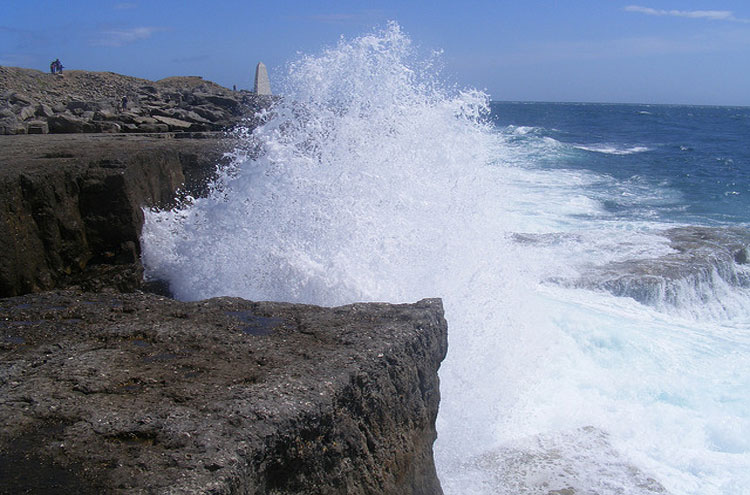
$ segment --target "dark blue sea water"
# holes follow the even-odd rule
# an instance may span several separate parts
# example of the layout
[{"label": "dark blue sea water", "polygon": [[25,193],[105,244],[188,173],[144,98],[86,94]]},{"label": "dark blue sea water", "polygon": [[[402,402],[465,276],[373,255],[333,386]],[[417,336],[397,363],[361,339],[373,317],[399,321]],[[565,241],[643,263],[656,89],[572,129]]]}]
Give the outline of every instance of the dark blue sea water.
[{"label": "dark blue sea water", "polygon": [[[536,163],[551,168],[584,169],[612,177],[621,183],[624,196],[621,201],[611,197],[605,201],[606,209],[618,216],[644,216],[665,221],[714,225],[746,223],[750,221],[750,107],[736,107],[554,103],[518,103],[492,102],[492,121],[500,128],[510,126],[528,130],[517,139],[548,139],[560,143],[561,148]],[[646,187],[660,188],[677,194],[659,198],[648,197],[632,200],[626,189],[630,185],[635,190]],[[591,193],[595,195],[608,185],[602,184],[600,188],[592,187]]]}]

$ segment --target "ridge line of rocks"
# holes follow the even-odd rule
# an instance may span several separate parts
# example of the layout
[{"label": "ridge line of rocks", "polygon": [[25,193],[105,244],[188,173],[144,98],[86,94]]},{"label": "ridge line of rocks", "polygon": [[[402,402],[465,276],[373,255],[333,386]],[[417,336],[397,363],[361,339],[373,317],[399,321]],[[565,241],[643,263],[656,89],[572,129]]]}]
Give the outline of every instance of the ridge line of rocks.
[{"label": "ridge line of rocks", "polygon": [[197,76],[173,77],[154,82],[117,74],[82,71],[70,71],[64,74],[47,74],[36,70],[0,66],[0,134],[95,133],[140,133],[221,131],[235,126],[245,118],[251,118],[261,108],[268,106],[273,100],[272,96],[256,94],[247,90],[233,91]]}]

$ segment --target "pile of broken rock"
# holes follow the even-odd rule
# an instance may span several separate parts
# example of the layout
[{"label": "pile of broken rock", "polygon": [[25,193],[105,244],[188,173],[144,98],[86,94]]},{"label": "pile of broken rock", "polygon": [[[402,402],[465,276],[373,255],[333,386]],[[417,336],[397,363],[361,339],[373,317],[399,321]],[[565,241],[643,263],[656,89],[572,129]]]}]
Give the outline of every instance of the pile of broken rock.
[{"label": "pile of broken rock", "polygon": [[197,76],[173,77],[154,82],[107,72],[68,71],[64,74],[49,74],[31,69],[0,67],[0,134],[95,133],[137,133],[222,131],[234,126],[270,102],[271,96],[261,96],[245,90],[233,91]]}]

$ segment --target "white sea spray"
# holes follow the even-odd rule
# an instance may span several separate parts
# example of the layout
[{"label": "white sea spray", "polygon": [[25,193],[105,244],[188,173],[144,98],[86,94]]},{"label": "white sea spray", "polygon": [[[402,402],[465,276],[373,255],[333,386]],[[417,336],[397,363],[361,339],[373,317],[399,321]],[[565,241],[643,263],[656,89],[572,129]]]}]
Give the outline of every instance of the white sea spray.
[{"label": "white sea spray", "polygon": [[[168,281],[178,299],[192,300],[221,295],[333,305],[359,301],[412,302],[424,297],[443,297],[449,326],[449,353],[441,369],[441,401],[435,457],[446,493],[512,493],[512,485],[498,486],[496,469],[507,468],[520,448],[539,453],[529,445],[553,443],[562,467],[575,466],[578,481],[595,479],[606,463],[612,481],[595,493],[653,493],[629,484],[628,466],[637,466],[675,493],[735,494],[750,484],[750,462],[747,357],[750,346],[748,328],[710,318],[711,313],[681,314],[679,308],[647,307],[628,298],[558,285],[555,280],[575,278],[586,265],[662,256],[671,250],[654,225],[614,222],[588,187],[604,183],[620,193],[653,194],[655,201],[667,193],[639,183],[617,183],[610,177],[590,172],[536,168],[533,163],[582,152],[527,127],[495,131],[485,119],[490,103],[483,92],[447,89],[440,81],[431,57],[423,58],[397,24],[290,63],[283,99],[272,109],[265,124],[246,136],[246,148],[261,151],[254,159],[240,149],[232,166],[222,171],[210,194],[170,211],[147,211],[143,237],[143,257],[148,276]],[[587,440],[574,433],[590,426],[607,438],[593,435],[591,454],[582,460],[578,453]],[[732,288],[718,287],[740,299],[745,296]],[[637,154],[644,151],[631,147],[615,149]],[[520,471],[514,483],[527,482]]]}]

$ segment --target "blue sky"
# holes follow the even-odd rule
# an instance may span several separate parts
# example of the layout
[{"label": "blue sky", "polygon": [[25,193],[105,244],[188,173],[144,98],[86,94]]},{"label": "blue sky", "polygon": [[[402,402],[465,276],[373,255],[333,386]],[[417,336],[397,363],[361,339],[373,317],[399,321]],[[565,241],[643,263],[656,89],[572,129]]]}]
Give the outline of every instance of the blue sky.
[{"label": "blue sky", "polygon": [[133,0],[63,1],[5,0],[0,18],[0,64],[48,70],[50,60],[59,57],[67,68],[115,72],[152,79],[176,75],[199,75],[229,87],[250,88],[256,61],[263,60],[270,70],[272,87],[286,64],[304,53],[314,53],[337,42],[340,36],[350,38],[385,25],[388,20],[396,20],[417,45],[424,50],[443,49],[444,78],[451,83],[486,90],[494,100],[569,101],[750,105],[750,3],[746,0],[627,0],[425,1],[291,1],[283,0],[253,1]]}]

